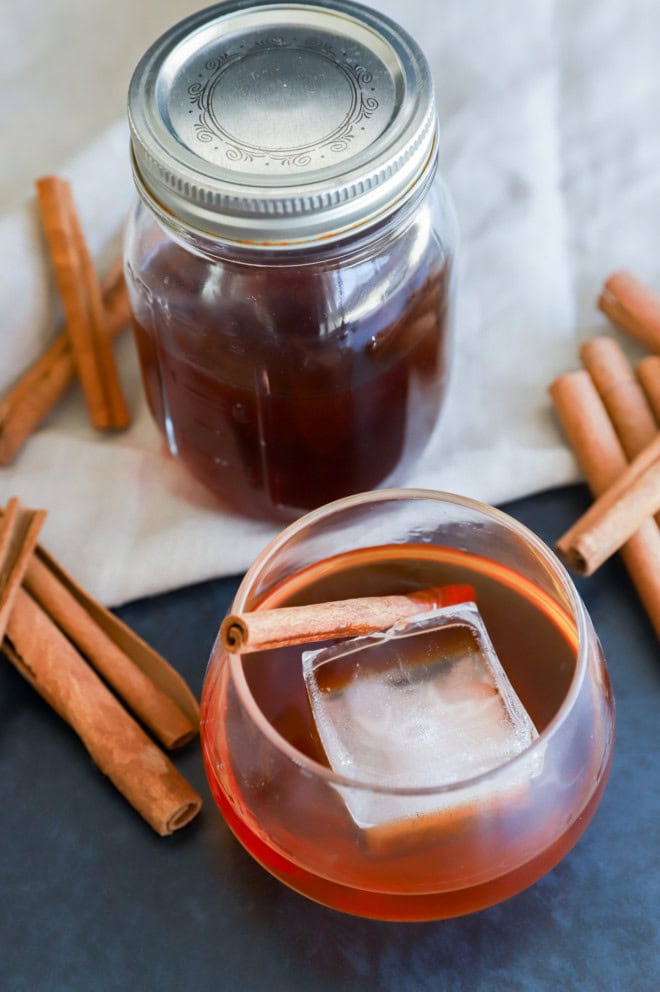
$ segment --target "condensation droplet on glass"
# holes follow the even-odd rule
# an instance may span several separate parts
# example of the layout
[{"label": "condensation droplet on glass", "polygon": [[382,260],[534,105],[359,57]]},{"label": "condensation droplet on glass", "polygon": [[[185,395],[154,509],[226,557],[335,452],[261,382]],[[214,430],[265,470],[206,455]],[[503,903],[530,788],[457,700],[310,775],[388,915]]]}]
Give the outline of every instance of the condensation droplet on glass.
[{"label": "condensation droplet on glass", "polygon": [[241,403],[234,403],[232,406],[232,415],[233,419],[240,423],[246,423],[250,420],[249,412],[245,404]]},{"label": "condensation droplet on glass", "polygon": [[378,344],[376,336],[372,336],[367,344],[366,349],[368,352],[372,352],[376,350]]}]

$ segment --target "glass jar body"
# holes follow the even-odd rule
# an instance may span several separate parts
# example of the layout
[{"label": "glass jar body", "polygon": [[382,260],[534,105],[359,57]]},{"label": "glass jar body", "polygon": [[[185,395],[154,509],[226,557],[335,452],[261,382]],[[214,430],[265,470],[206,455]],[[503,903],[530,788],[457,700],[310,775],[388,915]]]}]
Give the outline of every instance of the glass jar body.
[{"label": "glass jar body", "polygon": [[244,514],[288,519],[335,498],[399,481],[423,449],[436,423],[447,382],[456,222],[448,195],[437,175],[405,205],[374,228],[331,244],[280,247],[230,244],[186,231],[139,198],[128,226],[125,250],[126,273],[143,380],[149,407],[172,452],[226,504]]}]

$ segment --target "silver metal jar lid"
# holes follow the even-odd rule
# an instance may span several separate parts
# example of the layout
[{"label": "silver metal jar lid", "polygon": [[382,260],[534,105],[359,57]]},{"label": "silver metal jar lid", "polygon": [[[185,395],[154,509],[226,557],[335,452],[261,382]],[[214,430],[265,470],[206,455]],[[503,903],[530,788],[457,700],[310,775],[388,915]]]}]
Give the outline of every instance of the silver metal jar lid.
[{"label": "silver metal jar lid", "polygon": [[338,238],[385,215],[409,195],[435,160],[436,120],[432,82],[427,60],[414,40],[395,23],[377,11],[346,0],[318,0],[291,4],[260,0],[228,0],[186,18],[161,36],[139,62],[130,85],[128,104],[134,171],[139,188],[155,209],[193,231],[209,233],[224,240],[275,247]]}]

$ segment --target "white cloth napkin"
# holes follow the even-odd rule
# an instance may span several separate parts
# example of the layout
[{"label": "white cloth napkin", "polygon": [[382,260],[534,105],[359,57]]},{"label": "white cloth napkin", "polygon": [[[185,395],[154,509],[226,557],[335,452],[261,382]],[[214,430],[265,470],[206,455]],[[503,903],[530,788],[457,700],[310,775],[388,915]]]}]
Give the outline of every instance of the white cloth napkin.
[{"label": "white cloth napkin", "polygon": [[[549,381],[576,364],[579,340],[599,332],[615,333],[593,306],[602,281],[614,268],[626,266],[660,289],[657,242],[660,225],[660,91],[660,7],[653,0],[560,2],[385,0],[376,6],[401,22],[418,38],[432,63],[441,126],[441,164],[456,203],[462,237],[454,370],[448,401],[429,448],[407,482],[412,486],[446,489],[494,502],[576,480],[579,473],[554,421],[547,394]],[[128,79],[138,56],[163,28],[196,7],[180,0],[151,4],[66,0],[10,0],[8,27],[0,37],[0,177],[0,301],[3,318],[0,391],[4,392],[51,338],[60,316],[30,189],[34,177],[55,170],[71,179],[88,239],[101,270],[116,253],[132,194],[123,106]],[[132,339],[126,334],[118,349],[121,374],[134,415],[133,427],[121,436],[100,436],[89,427],[80,388],[74,387],[9,468],[0,468],[0,503],[12,495],[49,511],[42,542],[101,600],[111,605],[211,577],[239,572],[247,567],[278,527],[224,514],[182,467],[167,457],[145,407]]]}]

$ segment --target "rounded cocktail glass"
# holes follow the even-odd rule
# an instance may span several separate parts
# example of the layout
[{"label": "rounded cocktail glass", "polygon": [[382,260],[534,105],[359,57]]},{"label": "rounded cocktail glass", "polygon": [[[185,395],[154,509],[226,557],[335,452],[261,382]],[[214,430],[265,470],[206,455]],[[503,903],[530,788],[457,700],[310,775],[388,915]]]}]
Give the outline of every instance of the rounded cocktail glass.
[{"label": "rounded cocktail glass", "polygon": [[[473,777],[434,783],[432,766],[426,769],[424,786],[393,787],[331,768],[318,734],[303,677],[302,654],[310,645],[267,650],[249,655],[227,654],[217,642],[209,664],[202,697],[202,741],[207,777],[222,814],[239,841],[272,875],[313,900],[346,912],[379,919],[416,920],[455,917],[496,903],[534,883],[567,853],[587,826],[602,796],[611,763],[614,731],[613,701],[601,648],[582,602],[561,563],[533,533],[502,512],[469,499],[433,491],[399,489],[362,494],[331,503],[298,520],[274,539],[248,570],[233,603],[234,612],[405,592],[444,585],[469,584],[475,589],[477,606],[507,678],[538,732],[531,745],[496,767]],[[366,826],[353,811],[367,807],[382,812],[376,828]]]}]

